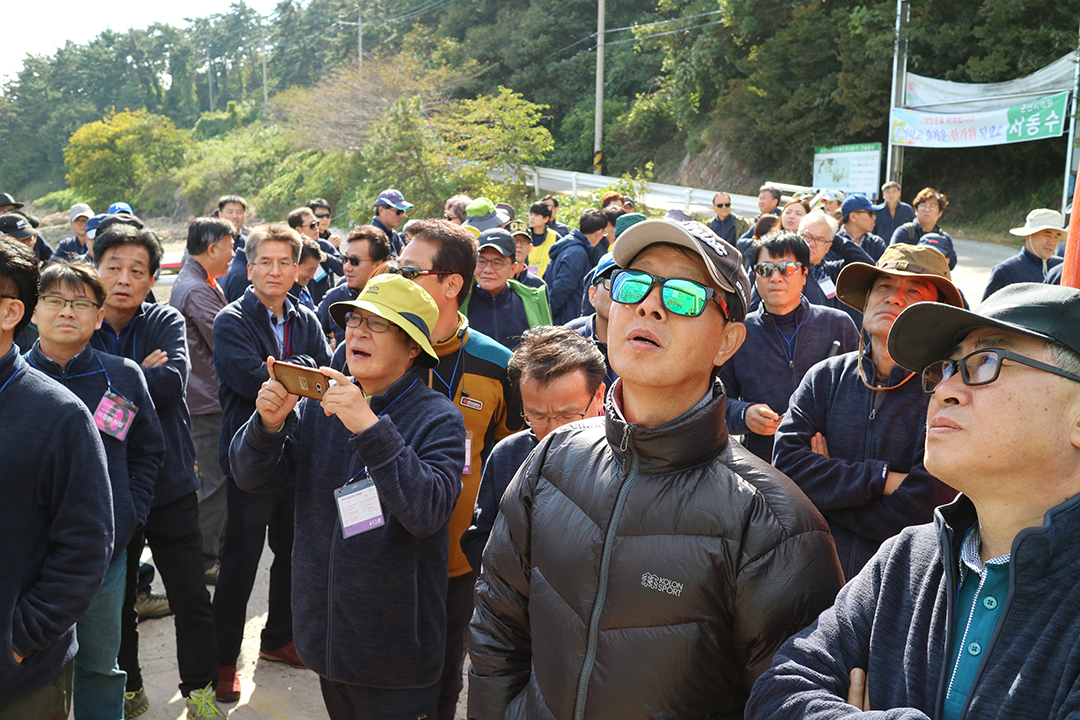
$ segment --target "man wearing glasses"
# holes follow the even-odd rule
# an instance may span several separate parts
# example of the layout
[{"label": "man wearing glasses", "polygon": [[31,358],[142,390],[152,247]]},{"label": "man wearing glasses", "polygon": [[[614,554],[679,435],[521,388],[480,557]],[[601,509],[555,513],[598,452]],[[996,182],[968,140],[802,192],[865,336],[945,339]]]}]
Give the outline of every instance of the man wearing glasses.
[{"label": "man wearing glasses", "polygon": [[737,238],[736,219],[732,212],[731,199],[729,193],[719,192],[713,196],[712,205],[715,216],[711,224],[712,231],[731,245],[735,245]]},{"label": "man wearing glasses", "polygon": [[792,394],[808,370],[819,361],[837,354],[857,350],[859,333],[848,315],[838,310],[809,303],[803,295],[810,255],[806,242],[794,233],[781,231],[768,234],[752,246],[754,281],[761,304],[746,317],[746,340],[732,358],[721,367],[720,374],[728,398],[726,416],[729,432],[744,435],[743,446],[766,462],[772,461],[774,435]]},{"label": "man wearing glasses", "polygon": [[288,225],[300,235],[308,238],[316,244],[325,256],[316,267],[315,272],[305,286],[315,306],[319,304],[326,293],[333,285],[334,277],[344,275],[343,259],[335,246],[320,236],[321,220],[316,218],[314,211],[307,207],[300,207],[291,211],[287,217]]},{"label": "man wearing glasses", "polygon": [[330,306],[337,302],[350,301],[356,299],[371,277],[386,272],[391,260],[391,248],[386,234],[372,225],[356,226],[349,234],[344,244],[343,261],[344,280],[325,294],[317,309],[317,313],[320,323],[330,342],[332,349],[344,336],[344,329],[336,324],[329,311]]},{"label": "man wearing glasses", "polygon": [[405,200],[401,192],[391,188],[380,193],[375,204],[375,214],[371,223],[385,233],[390,243],[395,256],[400,254],[405,244],[405,237],[396,230],[402,225],[405,211],[414,206]]},{"label": "man wearing glasses", "polygon": [[830,604],[841,583],[839,565],[824,520],[791,482],[730,440],[724,421],[725,395],[715,373],[741,346],[751,287],[738,252],[700,223],[645,219],[622,233],[611,251],[621,269],[613,274],[608,335],[610,361],[620,378],[607,396],[604,418],[575,422],[547,434],[509,485],[484,554],[470,638],[469,718],[519,718],[740,717],[752,683],[768,666],[770,656],[789,635]]},{"label": "man wearing glasses", "polygon": [[904,367],[920,372],[923,389],[928,392],[926,468],[962,493],[953,503],[937,509],[933,523],[907,529],[882,547],[870,564],[841,591],[834,606],[779,651],[772,668],[755,686],[746,717],[844,717],[862,710],[888,711],[888,717],[953,719],[961,717],[1058,718],[1075,714],[1080,671],[1077,585],[1080,573],[1076,557],[1080,476],[1080,292],[1072,288],[1023,283],[1006,287],[983,302],[978,314],[937,303],[916,304],[897,317],[889,341],[889,351]]},{"label": "man wearing glasses", "polygon": [[798,233],[808,244],[810,251],[810,265],[808,269],[807,281],[803,292],[809,302],[830,307],[847,312],[857,326],[861,326],[862,316],[858,309],[845,305],[837,296],[837,278],[848,263],[857,262],[873,265],[875,261],[858,244],[837,236],[839,225],[833,217],[819,210],[815,210],[804,216],[800,222]]},{"label": "man wearing glasses", "polygon": [[214,606],[221,666],[215,696],[224,703],[239,700],[240,686],[236,665],[246,620],[246,608],[266,537],[275,556],[270,573],[269,607],[266,625],[262,632],[260,657],[302,668],[293,640],[291,608],[291,552],[293,540],[294,494],[292,489],[255,493],[239,489],[231,472],[228,451],[234,434],[254,414],[256,398],[263,383],[269,378],[265,360],[269,356],[315,368],[330,364],[330,351],[315,314],[287,294],[294,284],[301,247],[300,236],[284,225],[258,226],[247,239],[248,275],[251,285],[242,297],[226,306],[216,317],[213,328],[215,368],[219,379],[219,392],[223,413],[219,460],[227,479],[227,520]]},{"label": "man wearing glasses", "polygon": [[935,507],[951,500],[956,493],[931,475],[923,465],[924,423],[927,401],[913,373],[898,365],[887,342],[896,317],[908,306],[922,302],[943,302],[963,308],[960,292],[952,285],[946,257],[928,246],[897,245],[888,248],[876,266],[854,262],[839,275],[838,297],[849,305],[863,311],[862,333],[869,345],[860,344],[858,350],[834,357],[811,368],[796,390],[776,433],[773,461],[775,466],[796,482],[829,521],[846,578],[851,578],[866,564],[882,542],[908,526],[931,521]]}]

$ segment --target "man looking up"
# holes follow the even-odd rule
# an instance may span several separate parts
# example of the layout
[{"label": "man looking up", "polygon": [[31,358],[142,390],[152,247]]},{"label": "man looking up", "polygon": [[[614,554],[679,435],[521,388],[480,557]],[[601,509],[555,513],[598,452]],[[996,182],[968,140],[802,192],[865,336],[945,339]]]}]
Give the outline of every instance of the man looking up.
[{"label": "man looking up", "polygon": [[980,304],[979,314],[937,303],[921,303],[902,312],[889,337],[889,353],[905,367],[920,370],[923,389],[930,393],[927,413],[926,468],[962,493],[953,503],[935,510],[933,523],[910,528],[882,547],[868,567],[842,589],[834,606],[780,650],[771,669],[754,689],[746,717],[834,718],[861,715],[900,718],[1060,718],[1073,715],[1080,672],[1076,587],[1080,574],[1075,552],[1080,526],[1076,519],[1080,498],[1080,294],[1073,288],[1023,283],[1007,286]]},{"label": "man looking up", "polygon": [[876,218],[875,214],[876,206],[872,205],[864,195],[851,195],[845,199],[840,209],[842,220],[842,226],[835,235],[839,238],[853,242],[866,252],[876,263],[887,246],[887,242],[873,232],[875,228]]},{"label": "man looking up", "polygon": [[485,465],[473,515],[473,523],[461,539],[461,546],[473,568],[480,568],[483,551],[499,510],[499,503],[508,485],[533,449],[551,432],[569,422],[598,416],[603,411],[605,361],[596,345],[569,328],[556,326],[545,326],[527,330],[511,357],[508,367],[511,382],[518,388],[522,399],[522,416],[529,427],[506,438],[495,445]]},{"label": "man looking up", "polygon": [[462,682],[465,634],[473,611],[473,589],[476,577],[463,552],[459,540],[469,526],[481,478],[481,471],[494,444],[521,428],[520,400],[506,373],[511,351],[471,327],[459,308],[469,295],[477,257],[476,241],[469,230],[442,220],[420,220],[411,229],[411,240],[399,258],[400,274],[423,287],[439,306],[439,317],[431,334],[433,347],[440,361],[438,368],[417,370],[428,386],[446,395],[462,415],[466,431],[466,463],[462,478],[463,488],[450,520],[449,575],[446,606],[447,623],[446,646],[439,703],[439,720],[453,720]]},{"label": "man looking up", "polygon": [[127,689],[139,703],[146,702],[138,656],[138,636],[134,606],[139,560],[145,542],[149,544],[176,617],[176,639],[181,691],[191,712],[214,718],[219,711],[213,701],[213,684],[217,675],[217,651],[212,608],[205,584],[198,516],[198,478],[195,472],[195,453],[185,395],[190,366],[183,315],[173,307],[145,301],[161,261],[162,247],[155,233],[117,222],[95,236],[94,258],[106,292],[104,320],[90,342],[96,349],[131,359],[140,365],[158,415],[166,449],[165,460],[157,476],[151,510],[144,526],[135,532],[128,546],[120,667],[128,674]]},{"label": "man looking up", "polygon": [[240,688],[236,665],[245,628],[247,603],[253,587],[264,543],[268,541],[275,558],[271,567],[267,621],[261,635],[260,657],[302,668],[293,640],[291,608],[291,560],[294,520],[294,493],[291,488],[257,493],[239,489],[229,468],[229,446],[238,428],[252,416],[260,387],[269,377],[265,361],[268,356],[316,368],[330,363],[329,349],[313,312],[289,297],[301,251],[301,238],[294,230],[282,225],[257,226],[247,241],[249,287],[240,299],[227,305],[214,320],[214,363],[219,379],[219,395],[224,412],[218,459],[226,476],[227,514],[223,553],[214,606],[220,652],[220,672],[216,695],[223,703],[238,700]]},{"label": "man looking up", "polygon": [[114,548],[113,507],[107,461],[100,434],[88,409],[74,394],[31,367],[14,343],[38,303],[39,263],[31,248],[0,234],[0,426],[9,430],[0,434],[0,486],[0,537],[5,551],[0,556],[0,606],[6,631],[0,635],[0,716],[7,718],[67,718],[71,707],[73,657],[77,647],[74,624],[88,609],[109,567]]},{"label": "man looking up", "polygon": [[221,556],[220,549],[226,514],[225,481],[218,457],[222,418],[222,411],[218,395],[218,380],[213,361],[213,325],[215,317],[226,304],[225,294],[216,280],[227,272],[234,255],[234,225],[224,218],[196,218],[189,226],[186,247],[189,257],[176,278],[168,302],[184,316],[187,345],[191,366],[186,398],[191,418],[191,434],[195,449],[199,477],[198,510],[205,578],[216,582]]},{"label": "man looking up", "polygon": [[472,327],[511,350],[517,347],[525,330],[531,327],[552,324],[545,289],[526,286],[511,278],[517,273],[516,245],[510,233],[500,228],[484,231],[478,238],[478,256],[474,277],[475,287],[460,309],[467,316]]},{"label": "man looking up", "polygon": [[121,642],[121,612],[125,589],[127,543],[137,527],[144,525],[150,510],[155,481],[165,453],[159,422],[140,368],[133,361],[94,350],[88,342],[103,320],[106,292],[96,272],[89,264],[73,265],[60,261],[50,264],[41,276],[41,293],[33,318],[41,336],[25,357],[30,365],[74,392],[95,417],[105,449],[112,492],[115,535],[112,558],[104,578],[87,611],[77,624],[79,649],[74,661],[74,709],[79,718],[117,718],[123,716],[126,677],[116,664]]},{"label": "man looking up", "polygon": [[356,226],[348,235],[343,248],[343,262],[344,280],[324,295],[317,309],[317,316],[324,332],[330,340],[332,348],[344,337],[344,328],[338,326],[329,313],[329,308],[333,303],[356,299],[371,277],[386,272],[391,260],[391,247],[384,232],[371,225]]},{"label": "man looking up", "polygon": [[747,339],[732,358],[722,366],[719,374],[727,395],[726,421],[730,433],[744,434],[743,446],[766,462],[772,462],[773,437],[788,406],[789,399],[808,370],[818,362],[832,355],[857,350],[859,334],[849,316],[839,310],[809,303],[803,295],[810,255],[808,245],[795,233],[778,230],[753,243],[751,263],[761,304],[745,318]]},{"label": "man looking up", "polygon": [[735,217],[732,213],[731,199],[729,193],[719,192],[713,196],[712,205],[715,216],[711,224],[711,228],[715,234],[730,244],[735,245],[737,238]]},{"label": "man looking up", "polygon": [[837,293],[844,302],[863,311],[862,332],[869,339],[866,351],[861,340],[858,350],[831,358],[810,368],[791,398],[788,410],[776,433],[773,464],[795,482],[828,519],[847,580],[855,576],[884,541],[905,527],[930,521],[935,507],[951,500],[956,493],[929,474],[923,466],[924,420],[927,400],[912,373],[899,366],[888,350],[887,339],[895,319],[904,308],[919,302],[946,302],[959,308],[964,305],[959,292],[951,282],[946,258],[932,247],[901,245],[888,248],[876,266],[855,262],[842,271]]},{"label": "man looking up", "polygon": [[77,203],[70,208],[69,215],[69,223],[74,235],[60,241],[54,254],[61,259],[72,259],[88,254],[86,228],[87,222],[94,214],[90,206],[84,203]]},{"label": "man looking up", "polygon": [[414,205],[405,200],[401,192],[391,188],[380,193],[375,204],[375,214],[371,223],[385,233],[390,244],[394,255],[400,255],[406,241],[403,235],[396,230],[403,224],[403,214]]},{"label": "man looking up", "polygon": [[588,301],[594,309],[594,313],[577,318],[564,325],[580,335],[593,341],[604,358],[605,366],[604,382],[607,387],[612,387],[618,376],[611,367],[608,358],[608,326],[611,303],[611,276],[618,268],[610,253],[606,253],[597,264],[591,275],[588,291]]},{"label": "man looking up", "polygon": [[1010,234],[1026,238],[1021,252],[993,267],[983,300],[1007,285],[1022,282],[1046,282],[1050,270],[1061,264],[1063,258],[1055,256],[1058,243],[1066,239],[1068,233],[1063,216],[1057,211],[1043,208],[1033,210],[1027,214],[1024,227],[1009,229]]},{"label": "man looking up", "polygon": [[810,248],[810,265],[803,293],[809,302],[845,311],[857,325],[861,325],[862,317],[858,310],[843,303],[837,296],[836,284],[841,271],[848,263],[859,262],[870,265],[874,262],[866,251],[842,237],[837,238],[838,223],[830,216],[819,210],[815,210],[803,217],[800,223],[798,232]]},{"label": "man looking up", "polygon": [[614,274],[608,335],[611,364],[621,377],[607,396],[605,418],[572,423],[547,435],[508,487],[484,555],[470,637],[469,718],[739,717],[753,681],[766,669],[772,650],[830,601],[841,584],[840,571],[824,520],[791,482],[730,441],[724,424],[725,398],[715,372],[742,344],[750,287],[738,252],[700,223],[647,219],[621,233],[612,256],[623,269]]},{"label": "man looking up", "polygon": [[554,324],[564,324],[578,317],[580,313],[581,298],[585,288],[585,276],[595,263],[591,258],[591,252],[604,236],[609,223],[606,216],[598,210],[588,209],[583,212],[579,220],[579,226],[568,237],[554,245],[550,251],[551,263],[547,278],[549,288],[548,299]]}]

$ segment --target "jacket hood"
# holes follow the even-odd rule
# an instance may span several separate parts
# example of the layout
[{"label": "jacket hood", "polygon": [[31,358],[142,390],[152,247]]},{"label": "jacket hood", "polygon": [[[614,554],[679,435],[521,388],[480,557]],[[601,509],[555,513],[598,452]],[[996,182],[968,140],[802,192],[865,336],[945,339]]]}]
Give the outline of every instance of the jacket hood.
[{"label": "jacket hood", "polygon": [[565,237],[552,244],[548,252],[550,261],[553,262],[561,254],[566,251],[572,246],[579,246],[583,248],[587,251],[590,247],[589,242],[579,230],[575,229]]},{"label": "jacket hood", "polygon": [[[711,390],[712,397],[702,406],[692,410],[656,428],[649,429],[623,421],[621,411],[616,408],[616,402],[621,405],[622,381],[618,381],[608,394],[605,403],[606,436],[615,458],[621,464],[626,464],[630,445],[639,457],[641,473],[654,475],[677,472],[709,461],[728,447],[729,439],[725,418],[726,398],[720,379],[714,379]],[[623,441],[629,435],[629,442]]]}]

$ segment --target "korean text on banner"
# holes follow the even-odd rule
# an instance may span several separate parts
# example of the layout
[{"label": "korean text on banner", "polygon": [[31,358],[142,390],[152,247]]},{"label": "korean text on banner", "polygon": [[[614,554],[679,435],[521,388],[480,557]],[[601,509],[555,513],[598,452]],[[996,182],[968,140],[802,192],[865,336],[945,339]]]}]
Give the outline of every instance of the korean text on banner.
[{"label": "korean text on banner", "polygon": [[892,144],[918,147],[951,148],[986,146],[1023,142],[1060,136],[1064,132],[1068,92],[1063,92],[1002,109],[972,113],[952,114],[930,113],[897,108],[891,112],[890,132]]}]

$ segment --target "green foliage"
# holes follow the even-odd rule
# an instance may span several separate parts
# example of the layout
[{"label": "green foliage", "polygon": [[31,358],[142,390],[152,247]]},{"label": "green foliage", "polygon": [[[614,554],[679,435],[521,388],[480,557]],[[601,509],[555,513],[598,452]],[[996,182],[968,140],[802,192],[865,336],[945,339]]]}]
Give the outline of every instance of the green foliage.
[{"label": "green foliage", "polygon": [[617,192],[634,200],[635,204],[635,211],[652,218],[664,217],[664,210],[649,207],[644,203],[648,192],[648,184],[653,178],[653,168],[651,162],[642,170],[637,170],[633,174],[625,173],[617,181],[595,191],[579,192],[576,201],[570,195],[560,195],[559,211],[560,221],[575,228],[581,215],[586,209],[599,209],[603,194],[610,191]]},{"label": "green foliage", "polygon": [[33,201],[34,206],[41,211],[51,211],[66,210],[75,204],[84,201],[76,191],[71,189],[64,189],[51,192]]},{"label": "green foliage", "polygon": [[[256,201],[264,217],[285,218],[288,212],[316,197],[321,197],[329,202],[333,208],[338,208],[343,198],[352,194],[363,179],[363,167],[358,153],[337,151],[308,151],[291,152],[279,164],[272,179],[259,193]],[[351,223],[362,224],[370,221],[370,208],[353,217]]]},{"label": "green foliage", "polygon": [[64,151],[65,162],[70,169],[67,175],[68,184],[92,205],[103,206],[122,199],[140,208],[141,212],[152,214],[166,212],[171,206],[171,193],[161,193],[172,184],[164,178],[172,170],[181,165],[191,145],[187,133],[177,129],[169,118],[139,110],[111,114],[99,121],[86,124],[74,133]]},{"label": "green foliage", "polygon": [[251,123],[256,118],[256,112],[249,104],[241,105],[234,101],[228,101],[226,111],[203,113],[196,124],[192,133],[193,138],[197,140],[204,140],[222,135],[240,127]]}]

